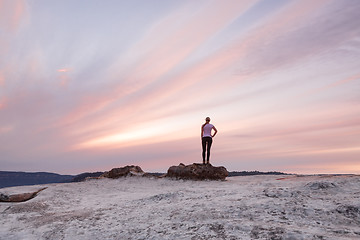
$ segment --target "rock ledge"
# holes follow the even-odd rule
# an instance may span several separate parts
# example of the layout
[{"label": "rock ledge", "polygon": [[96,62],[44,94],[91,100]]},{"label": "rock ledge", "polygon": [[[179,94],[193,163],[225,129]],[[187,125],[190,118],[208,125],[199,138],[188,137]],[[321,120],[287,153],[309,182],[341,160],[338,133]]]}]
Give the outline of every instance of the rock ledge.
[{"label": "rock ledge", "polygon": [[218,167],[215,167],[210,164],[205,164],[207,165],[202,164],[194,163],[190,165],[185,165],[181,163],[177,166],[171,166],[168,170],[166,176],[166,177],[179,179],[202,180],[224,180],[228,176],[228,172],[226,168],[222,166]]}]

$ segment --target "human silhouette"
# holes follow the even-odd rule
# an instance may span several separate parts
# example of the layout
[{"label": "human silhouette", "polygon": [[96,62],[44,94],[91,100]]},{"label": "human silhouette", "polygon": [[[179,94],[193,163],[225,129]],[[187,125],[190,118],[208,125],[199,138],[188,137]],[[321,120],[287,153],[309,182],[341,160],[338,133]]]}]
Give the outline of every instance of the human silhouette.
[{"label": "human silhouette", "polygon": [[[213,139],[213,137],[217,134],[217,130],[214,125],[210,124],[210,117],[206,117],[205,121],[207,121],[202,125],[201,130],[202,148],[202,152],[203,164],[209,164],[210,152],[211,147]],[[205,160],[205,153],[207,153],[206,156],[206,163]],[[214,132],[212,135],[212,130],[214,130]]]}]

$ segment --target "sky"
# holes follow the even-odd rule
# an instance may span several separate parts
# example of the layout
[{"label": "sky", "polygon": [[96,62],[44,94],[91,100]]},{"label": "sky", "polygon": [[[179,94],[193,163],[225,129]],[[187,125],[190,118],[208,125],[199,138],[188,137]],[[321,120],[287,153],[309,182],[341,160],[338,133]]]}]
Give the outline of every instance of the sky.
[{"label": "sky", "polygon": [[279,171],[302,174],[329,173],[360,173],[360,0],[228,0],[224,1],[216,0],[139,0],[129,1],[107,0],[0,0],[0,171],[45,171],[66,174],[75,174],[88,171],[104,171],[131,164],[138,165],[146,172],[166,172],[171,165],[198,163],[202,162],[200,129],[208,115],[218,131],[212,144],[210,162],[216,166],[224,166],[230,171]]}]

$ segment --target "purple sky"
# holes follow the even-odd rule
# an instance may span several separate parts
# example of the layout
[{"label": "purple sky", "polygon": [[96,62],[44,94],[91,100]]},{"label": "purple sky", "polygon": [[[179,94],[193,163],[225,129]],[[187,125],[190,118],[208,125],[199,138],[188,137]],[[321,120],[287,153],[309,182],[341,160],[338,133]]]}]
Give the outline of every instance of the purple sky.
[{"label": "purple sky", "polygon": [[201,162],[200,126],[208,115],[219,132],[213,143],[211,161],[213,165],[223,165],[229,170],[282,171],[296,173],[360,173],[360,0],[322,0],[202,1],[172,1],[62,0],[0,0],[0,170],[29,171],[47,171],[72,174],[88,171],[103,171],[129,164],[139,165],[146,171],[166,171],[172,164]]}]

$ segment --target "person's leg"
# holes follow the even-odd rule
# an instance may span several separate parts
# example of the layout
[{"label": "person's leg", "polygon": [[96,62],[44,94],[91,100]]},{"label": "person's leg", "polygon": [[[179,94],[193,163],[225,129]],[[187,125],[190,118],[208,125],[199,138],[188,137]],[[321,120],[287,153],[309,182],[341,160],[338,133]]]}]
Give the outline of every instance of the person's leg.
[{"label": "person's leg", "polygon": [[205,157],[206,143],[206,139],[204,138],[202,138],[202,152],[203,164],[205,164]]},{"label": "person's leg", "polygon": [[210,151],[212,143],[212,139],[210,136],[207,141],[207,163],[209,163],[210,153]]}]

